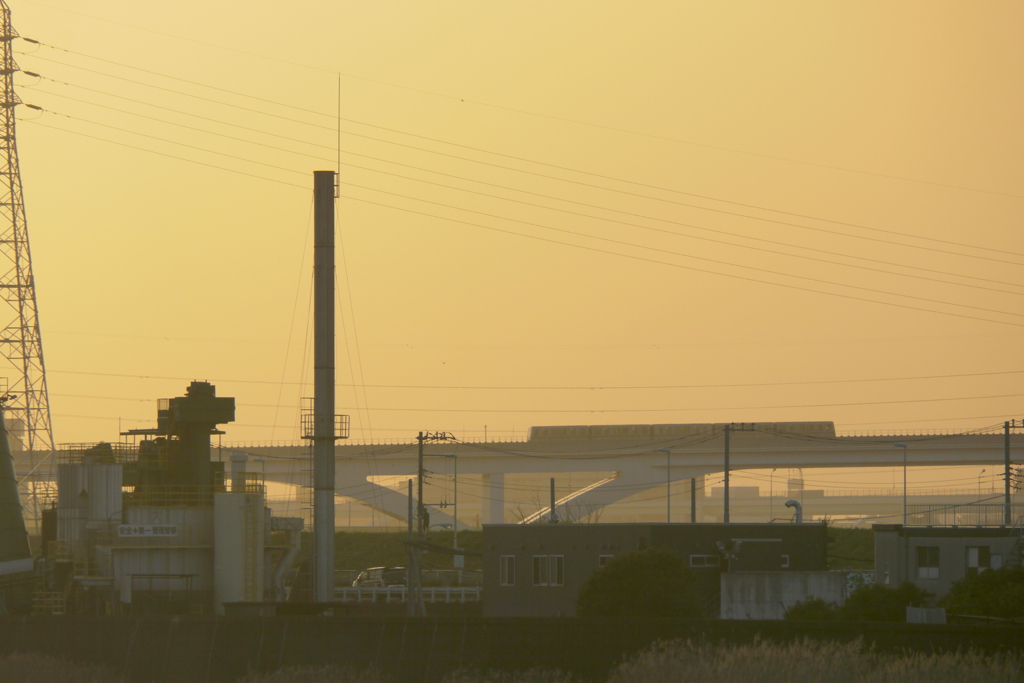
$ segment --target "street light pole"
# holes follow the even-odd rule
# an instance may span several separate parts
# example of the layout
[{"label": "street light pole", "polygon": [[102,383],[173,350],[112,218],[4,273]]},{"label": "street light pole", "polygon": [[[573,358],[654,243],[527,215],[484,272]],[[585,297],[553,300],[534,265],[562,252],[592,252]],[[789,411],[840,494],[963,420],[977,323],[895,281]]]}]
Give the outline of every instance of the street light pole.
[{"label": "street light pole", "polygon": [[904,528],[907,524],[907,451],[908,445],[903,442],[896,442],[892,444],[895,447],[901,447],[903,450],[903,513],[902,515]]},{"label": "street light pole", "polygon": [[778,468],[772,468],[770,475],[770,483],[769,506],[769,523],[774,522],[773,509],[773,479],[774,473]]},{"label": "street light pole", "polygon": [[730,467],[730,439],[731,425],[728,424],[724,426],[724,471],[723,492],[724,496],[723,509],[723,523],[730,523],[730,491],[729,487]]},{"label": "street light pole", "polygon": [[[453,476],[453,506],[454,510],[453,517],[453,550],[458,551],[457,536],[458,515],[457,482],[457,456],[452,453],[453,467],[454,471]],[[464,556],[457,554],[453,556],[453,566],[458,569],[463,568],[464,560]]]},{"label": "street light pole", "polygon": [[978,494],[977,494],[980,500],[981,494],[981,479],[983,474],[987,471],[986,469],[982,469],[979,474],[978,477],[978,487],[977,485]]}]

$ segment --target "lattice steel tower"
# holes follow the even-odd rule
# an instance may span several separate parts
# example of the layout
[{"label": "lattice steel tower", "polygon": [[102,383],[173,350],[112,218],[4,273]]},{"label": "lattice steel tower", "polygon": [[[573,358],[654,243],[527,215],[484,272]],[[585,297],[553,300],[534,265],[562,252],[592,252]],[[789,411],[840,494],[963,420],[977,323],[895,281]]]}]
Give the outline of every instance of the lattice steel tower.
[{"label": "lattice steel tower", "polygon": [[14,91],[14,76],[19,68],[13,57],[13,40],[19,36],[12,26],[10,9],[4,0],[0,0],[3,58],[2,77],[3,91],[0,109],[0,238],[0,298],[7,306],[0,302],[0,377],[8,375],[8,395],[7,413],[12,419],[8,429],[15,435],[21,433],[23,447],[29,451],[30,472],[22,482],[26,517],[38,521],[42,493],[50,488],[53,442],[48,396],[20,173],[16,143],[15,108],[21,101]]}]

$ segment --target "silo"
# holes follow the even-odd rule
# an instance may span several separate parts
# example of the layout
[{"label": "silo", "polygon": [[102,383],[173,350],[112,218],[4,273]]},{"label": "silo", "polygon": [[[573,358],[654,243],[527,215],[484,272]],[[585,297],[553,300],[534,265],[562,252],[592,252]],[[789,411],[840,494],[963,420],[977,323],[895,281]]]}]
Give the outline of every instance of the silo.
[{"label": "silo", "polygon": [[217,614],[224,614],[224,603],[247,602],[260,602],[264,600],[265,575],[264,568],[265,514],[263,493],[248,493],[239,491],[214,495],[214,609]]}]

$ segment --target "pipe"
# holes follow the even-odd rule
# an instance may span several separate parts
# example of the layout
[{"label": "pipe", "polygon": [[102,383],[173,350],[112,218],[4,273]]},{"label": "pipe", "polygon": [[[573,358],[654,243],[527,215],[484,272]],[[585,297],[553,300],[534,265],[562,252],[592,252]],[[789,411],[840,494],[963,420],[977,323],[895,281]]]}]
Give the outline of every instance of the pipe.
[{"label": "pipe", "polygon": [[247,454],[239,452],[235,452],[230,455],[231,471],[231,492],[244,493],[246,489],[246,465],[248,458]]},{"label": "pipe", "polygon": [[798,500],[792,499],[785,502],[785,507],[789,508],[791,507],[795,508],[795,523],[802,523],[802,504]]}]

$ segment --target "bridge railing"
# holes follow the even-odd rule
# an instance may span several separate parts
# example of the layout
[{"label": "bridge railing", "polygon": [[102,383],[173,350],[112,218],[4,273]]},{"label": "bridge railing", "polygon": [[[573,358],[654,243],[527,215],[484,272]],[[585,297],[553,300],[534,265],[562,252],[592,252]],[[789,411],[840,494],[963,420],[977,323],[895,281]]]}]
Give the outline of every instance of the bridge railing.
[{"label": "bridge railing", "polygon": [[[907,524],[914,526],[1004,526],[1005,516],[1005,504],[932,505],[907,505]],[[1016,520],[1014,525],[1019,525],[1024,513],[1024,504],[1016,503],[1011,505],[1011,520]]]}]

